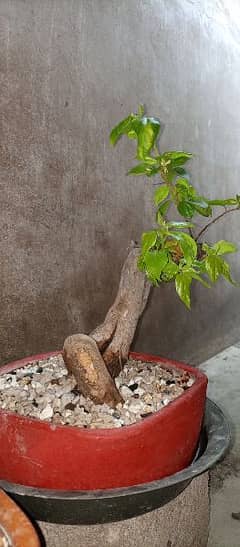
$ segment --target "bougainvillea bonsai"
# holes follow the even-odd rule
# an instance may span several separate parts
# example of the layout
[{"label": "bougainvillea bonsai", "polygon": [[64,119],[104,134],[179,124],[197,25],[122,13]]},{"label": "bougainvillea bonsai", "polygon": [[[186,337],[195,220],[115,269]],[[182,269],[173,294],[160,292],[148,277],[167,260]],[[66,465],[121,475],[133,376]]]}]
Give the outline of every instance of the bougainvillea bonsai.
[{"label": "bougainvillea bonsai", "polygon": [[[209,199],[201,194],[193,185],[185,169],[185,164],[192,158],[192,154],[184,151],[169,151],[160,153],[158,146],[160,123],[157,118],[144,116],[144,108],[140,106],[137,114],[131,114],[114,127],[110,135],[110,142],[114,146],[123,135],[135,141],[137,150],[136,154],[137,164],[128,171],[128,175],[154,177],[158,180],[153,197],[156,210],[155,224],[151,230],[142,234],[140,244],[132,243],[122,270],[118,292],[115,301],[109,310],[103,323],[88,336],[79,334],[68,337],[64,344],[64,359],[68,370],[74,374],[79,388],[83,394],[91,398],[97,403],[105,402],[114,407],[122,399],[114,381],[127,359],[139,318],[146,306],[151,286],[157,286],[163,283],[174,283],[177,294],[189,310],[191,303],[191,285],[194,280],[209,288],[222,276],[230,283],[236,284],[232,278],[229,264],[224,258],[226,254],[236,252],[237,248],[233,243],[223,240],[210,244],[205,239],[207,230],[225,215],[240,208],[240,196],[223,199]],[[198,232],[196,228],[195,217],[200,215],[209,219]],[[218,214],[212,214],[219,207],[224,209]],[[177,214],[176,220],[172,220],[173,213]],[[171,212],[171,220],[167,217]]]},{"label": "bougainvillea bonsai", "polygon": [[[134,140],[137,147],[137,163],[128,174],[155,177],[154,194],[156,217],[152,229],[142,234],[140,243],[132,243],[122,269],[117,295],[103,322],[89,334],[75,334],[65,339],[63,351],[29,357],[7,365],[2,369],[1,384],[3,395],[0,399],[0,439],[1,447],[0,466],[3,479],[16,484],[48,489],[61,490],[94,491],[145,484],[174,474],[188,466],[195,455],[205,407],[207,379],[203,373],[186,365],[151,355],[131,353],[130,349],[139,318],[146,307],[151,287],[166,283],[174,283],[179,297],[189,310],[191,284],[198,281],[208,288],[222,276],[235,285],[224,255],[236,251],[235,244],[222,240],[210,245],[205,239],[206,230],[221,217],[240,208],[240,197],[210,200],[197,192],[185,171],[185,165],[192,155],[182,151],[159,152],[157,142],[161,125],[157,119],[145,116],[141,106],[137,114],[131,114],[113,129],[109,138],[114,146],[122,135]],[[127,496],[120,494],[120,504],[115,507],[136,505],[136,492],[132,503],[128,491]],[[221,435],[212,427],[217,439],[215,456],[222,454]],[[206,225],[197,230],[196,215],[207,217]],[[111,521],[115,495],[109,497]],[[88,515],[88,506],[80,505],[77,510]],[[141,511],[150,509],[148,501],[141,504]],[[212,465],[213,448],[211,443],[210,458],[204,461]],[[223,207],[223,211],[213,215],[214,208]],[[90,496],[96,510],[98,499]],[[173,481],[170,491],[180,492],[182,488],[176,490]],[[158,499],[158,491],[153,486],[154,499]],[[51,509],[47,508],[48,516],[53,509],[50,496]],[[68,375],[62,357],[69,372],[74,375]]]}]

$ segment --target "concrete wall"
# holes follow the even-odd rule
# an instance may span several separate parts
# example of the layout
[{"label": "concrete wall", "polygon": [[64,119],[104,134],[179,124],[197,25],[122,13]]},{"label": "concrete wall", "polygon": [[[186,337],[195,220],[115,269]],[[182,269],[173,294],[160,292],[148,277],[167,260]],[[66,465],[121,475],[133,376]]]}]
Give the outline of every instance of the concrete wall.
[{"label": "concrete wall", "polygon": [[[35,352],[59,348],[67,334],[92,329],[103,317],[115,294],[120,270],[129,241],[152,224],[151,183],[141,178],[126,178],[125,173],[132,164],[133,148],[123,141],[115,151],[108,146],[108,135],[112,126],[141,102],[146,103],[149,114],[159,115],[165,127],[161,142],[163,148],[181,148],[197,153],[191,169],[201,188],[211,196],[217,192],[223,196],[239,192],[240,140],[240,97],[239,88],[240,52],[240,7],[237,0],[43,0],[0,0],[1,91],[0,96],[1,141],[0,145],[1,215],[0,219],[1,257],[1,362]],[[141,323],[135,344],[135,348],[195,362],[207,357],[239,337],[238,309],[240,302],[240,291],[222,282],[212,292],[200,287],[194,288],[192,313],[188,312],[176,297],[172,285],[155,290],[147,311]],[[218,237],[239,240],[240,216],[236,213],[220,225]],[[240,257],[235,262],[235,273],[240,279]],[[217,231],[213,227],[208,237],[214,238]]]}]

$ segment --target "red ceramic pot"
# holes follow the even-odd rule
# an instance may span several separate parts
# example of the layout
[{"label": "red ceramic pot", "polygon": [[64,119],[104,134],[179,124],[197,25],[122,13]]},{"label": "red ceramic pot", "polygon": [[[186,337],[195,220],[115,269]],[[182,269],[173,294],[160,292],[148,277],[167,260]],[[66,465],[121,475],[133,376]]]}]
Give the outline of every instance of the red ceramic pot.
[{"label": "red ceramic pot", "polygon": [[[195,453],[201,427],[205,404],[207,380],[206,376],[197,369],[172,361],[151,355],[132,353],[131,357],[147,362],[160,362],[167,368],[175,368],[187,371],[195,378],[194,384],[179,397],[158,412],[138,423],[120,428],[89,430],[71,426],[58,426],[35,419],[24,417],[8,411],[0,410],[0,478],[12,482],[28,486],[60,490],[90,490],[114,488],[145,483],[171,475],[189,465]],[[21,367],[34,360],[41,360],[61,352],[53,352],[26,358],[1,367],[1,374]]]}]

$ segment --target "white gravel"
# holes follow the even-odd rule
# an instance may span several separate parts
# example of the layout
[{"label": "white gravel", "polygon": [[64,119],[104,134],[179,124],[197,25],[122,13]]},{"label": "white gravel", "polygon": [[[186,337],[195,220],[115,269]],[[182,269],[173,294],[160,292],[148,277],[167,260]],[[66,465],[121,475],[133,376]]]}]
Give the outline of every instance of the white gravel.
[{"label": "white gravel", "polygon": [[74,377],[68,375],[61,354],[42,361],[31,362],[27,365],[12,372],[0,375],[0,408],[18,413],[22,415],[58,424],[65,424],[88,428],[114,428],[132,424],[146,418],[162,408],[180,395],[193,384],[194,380],[189,374],[176,369],[168,368],[160,363],[146,363],[130,359],[117,379],[116,384],[125,402],[117,405],[116,409],[112,409],[106,405],[95,405],[91,400],[86,398],[78,392]]}]

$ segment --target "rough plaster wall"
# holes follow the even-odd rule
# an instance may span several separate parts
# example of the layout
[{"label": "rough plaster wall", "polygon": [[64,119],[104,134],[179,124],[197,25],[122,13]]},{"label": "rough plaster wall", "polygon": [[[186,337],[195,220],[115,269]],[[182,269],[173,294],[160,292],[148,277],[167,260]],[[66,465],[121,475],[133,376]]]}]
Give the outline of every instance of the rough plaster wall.
[{"label": "rough plaster wall", "polygon": [[[109,147],[108,136],[111,126],[142,102],[147,105],[149,114],[158,114],[165,126],[161,142],[163,148],[182,148],[198,154],[191,167],[193,175],[210,196],[218,192],[221,197],[239,191],[240,135],[240,96],[239,92],[240,46],[240,8],[238,0],[119,0],[0,0],[0,71],[1,82],[0,105],[1,140],[0,149],[1,215],[0,219],[1,257],[1,362],[27,354],[61,347],[65,335],[79,331],[87,332],[102,319],[115,294],[121,267],[129,241],[151,225],[151,183],[140,178],[126,178],[125,173],[132,160],[133,148],[123,141],[115,151]],[[193,313],[188,312],[177,299],[171,285],[155,290],[136,339],[135,348],[196,362],[210,355],[239,337],[238,309],[240,302],[240,292],[222,283],[210,293],[202,287],[193,288]],[[222,223],[219,236],[239,241],[240,216],[236,214]],[[208,237],[215,237],[214,227]]]}]

